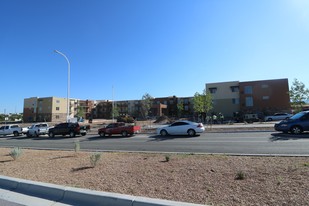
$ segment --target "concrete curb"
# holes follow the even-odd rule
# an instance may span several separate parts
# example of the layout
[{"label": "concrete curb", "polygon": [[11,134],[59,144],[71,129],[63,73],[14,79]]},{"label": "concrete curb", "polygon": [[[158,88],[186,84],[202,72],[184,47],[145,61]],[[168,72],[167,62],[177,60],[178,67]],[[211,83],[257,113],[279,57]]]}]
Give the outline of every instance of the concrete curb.
[{"label": "concrete curb", "polygon": [[87,206],[92,205],[109,206],[113,205],[114,206],[202,206],[197,204],[165,200],[150,198],[119,194],[115,193],[94,191],[92,190],[69,187],[46,183],[26,180],[4,176],[0,175],[0,199],[4,199],[8,201],[31,206],[37,205],[44,206],[62,206],[66,205]]}]

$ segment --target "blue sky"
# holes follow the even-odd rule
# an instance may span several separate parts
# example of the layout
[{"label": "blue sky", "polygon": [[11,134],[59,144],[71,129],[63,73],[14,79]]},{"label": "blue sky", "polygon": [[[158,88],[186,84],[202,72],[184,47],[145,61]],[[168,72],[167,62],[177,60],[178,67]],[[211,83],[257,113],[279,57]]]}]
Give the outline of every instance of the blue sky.
[{"label": "blue sky", "polygon": [[202,92],[206,83],[230,81],[249,81],[269,79],[289,78],[290,86],[295,77],[309,87],[309,1],[302,0],[134,0],[0,0],[0,63],[2,95],[0,97],[0,113],[22,112],[24,98],[35,97],[67,97],[67,63],[64,57],[54,52],[55,49],[64,53],[71,62],[70,98],[100,100],[105,99],[126,100],[141,99],[146,92],[155,97],[160,97],[176,95],[180,97],[193,96],[195,92]]}]

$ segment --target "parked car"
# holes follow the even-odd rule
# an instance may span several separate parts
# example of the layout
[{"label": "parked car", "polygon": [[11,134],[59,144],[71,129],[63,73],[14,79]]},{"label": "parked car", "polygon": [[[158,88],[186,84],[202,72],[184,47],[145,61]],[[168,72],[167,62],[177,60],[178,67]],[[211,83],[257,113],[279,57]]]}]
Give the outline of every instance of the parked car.
[{"label": "parked car", "polygon": [[115,123],[112,123],[108,125],[105,127],[98,129],[98,134],[103,137],[103,136],[107,135],[111,136],[113,134],[120,134],[123,136],[134,135],[132,134],[139,133],[141,129],[141,127],[140,126],[128,125],[127,125],[123,122],[119,122]]},{"label": "parked car", "polygon": [[264,121],[273,121],[284,120],[289,118],[293,115],[292,114],[286,113],[275,113],[275,114],[270,116],[266,116],[264,119]]},{"label": "parked car", "polygon": [[15,125],[7,125],[0,127],[0,135],[11,135],[13,134],[14,136],[18,136],[22,134],[22,129],[19,125],[13,124]]},{"label": "parked car", "polygon": [[30,126],[26,127],[22,127],[22,134],[27,134],[28,130],[29,130]]},{"label": "parked car", "polygon": [[198,133],[203,133],[205,130],[205,128],[203,124],[201,123],[197,123],[189,121],[177,121],[167,126],[161,127],[156,130],[157,134],[162,136],[171,135],[185,135],[194,136]]},{"label": "parked car", "polygon": [[285,120],[284,120],[279,123],[274,125],[275,130],[277,131],[281,131],[285,133],[291,132],[291,133],[295,134],[299,134],[303,132],[304,131],[309,131],[309,111],[304,111],[299,113],[298,113],[291,117]]},{"label": "parked car", "polygon": [[56,124],[53,128],[49,128],[49,129],[48,133],[49,137],[53,137],[56,135],[61,135],[63,136],[68,135],[71,137],[75,137],[76,135],[80,135],[85,136],[87,133],[89,127],[87,126],[81,126],[77,123],[61,123],[57,125]]},{"label": "parked car", "polygon": [[49,125],[46,123],[38,123],[34,124],[29,128],[27,133],[27,137],[36,136],[34,137],[39,137],[39,135],[43,135],[48,134],[49,130]]}]

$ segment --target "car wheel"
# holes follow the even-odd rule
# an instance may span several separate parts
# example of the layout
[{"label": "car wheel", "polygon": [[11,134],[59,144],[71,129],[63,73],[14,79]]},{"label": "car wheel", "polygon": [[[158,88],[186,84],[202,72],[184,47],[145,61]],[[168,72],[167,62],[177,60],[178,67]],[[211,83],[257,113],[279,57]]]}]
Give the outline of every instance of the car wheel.
[{"label": "car wheel", "polygon": [[70,137],[75,137],[75,134],[72,130],[69,134]]},{"label": "car wheel", "polygon": [[304,131],[303,130],[300,126],[293,126],[291,129],[291,133],[296,134],[300,134]]},{"label": "car wheel", "polygon": [[189,129],[187,133],[188,133],[189,136],[195,136],[196,133],[195,130],[191,129]]},{"label": "car wheel", "polygon": [[26,134],[27,137],[31,137],[30,133],[28,131]]},{"label": "car wheel", "polygon": [[39,137],[38,133],[36,131],[34,135],[35,137]]},{"label": "car wheel", "polygon": [[105,134],[104,132],[100,132],[99,134],[102,138],[103,136],[104,138]]},{"label": "car wheel", "polygon": [[122,131],[122,133],[121,133],[123,137],[126,137],[128,135],[127,131]]},{"label": "car wheel", "polygon": [[15,137],[19,135],[20,134],[16,131],[13,132],[13,133]]},{"label": "car wheel", "polygon": [[166,130],[161,130],[160,133],[161,136],[167,136],[168,134]]},{"label": "car wheel", "polygon": [[49,134],[49,137],[54,137],[55,136],[53,132],[49,132],[48,136]]}]

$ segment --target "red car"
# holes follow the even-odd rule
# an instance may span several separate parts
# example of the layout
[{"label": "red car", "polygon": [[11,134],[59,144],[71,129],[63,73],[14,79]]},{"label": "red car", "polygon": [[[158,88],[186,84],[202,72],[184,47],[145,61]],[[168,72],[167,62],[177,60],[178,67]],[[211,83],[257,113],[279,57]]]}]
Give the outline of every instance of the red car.
[{"label": "red car", "polygon": [[121,134],[122,136],[126,136],[135,134],[140,132],[141,128],[142,127],[138,126],[130,125],[126,126],[125,123],[121,122],[116,122],[118,123],[113,123],[109,124],[105,127],[98,129],[98,134],[103,137],[103,136],[108,135],[110,136],[114,134]]}]

